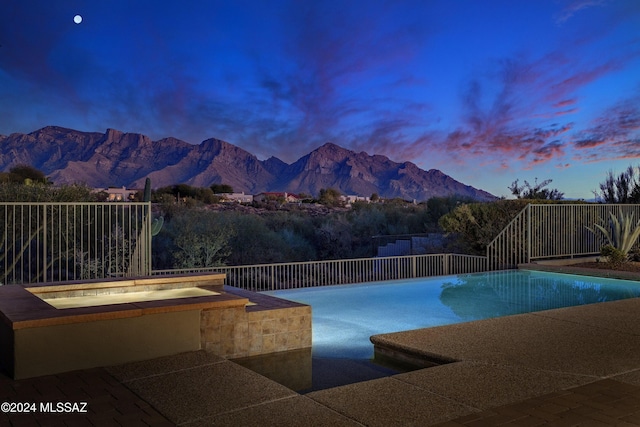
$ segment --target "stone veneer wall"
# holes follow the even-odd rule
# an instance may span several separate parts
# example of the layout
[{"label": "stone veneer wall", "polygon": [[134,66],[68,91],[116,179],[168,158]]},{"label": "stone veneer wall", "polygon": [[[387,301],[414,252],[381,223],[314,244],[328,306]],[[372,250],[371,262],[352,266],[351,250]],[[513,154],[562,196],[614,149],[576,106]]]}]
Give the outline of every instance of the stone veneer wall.
[{"label": "stone veneer wall", "polygon": [[237,358],[305,348],[310,348],[312,344],[312,319],[310,306],[299,305],[294,307],[276,308],[260,310],[249,310],[241,307],[221,309],[213,309],[203,310],[201,314],[201,347],[207,351],[225,358]]}]

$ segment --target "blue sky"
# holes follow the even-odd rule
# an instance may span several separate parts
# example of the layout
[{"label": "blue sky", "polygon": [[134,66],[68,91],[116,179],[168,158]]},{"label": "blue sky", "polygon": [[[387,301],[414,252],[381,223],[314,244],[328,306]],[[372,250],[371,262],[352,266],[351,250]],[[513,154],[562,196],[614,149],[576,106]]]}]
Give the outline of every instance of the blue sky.
[{"label": "blue sky", "polygon": [[[515,180],[553,179],[552,186],[571,198],[589,198],[610,169],[617,173],[640,160],[640,0],[544,0],[342,1],[22,0],[6,0],[0,7],[0,134],[28,133],[48,125],[103,132],[108,128],[145,134],[155,140],[171,136],[196,144],[211,137],[225,140],[265,159],[273,155],[290,163],[328,141],[353,150],[385,155],[398,162],[411,161],[424,169],[438,169],[458,180],[501,196],[509,196],[508,186]],[[73,23],[77,13],[83,17],[81,24]]]}]

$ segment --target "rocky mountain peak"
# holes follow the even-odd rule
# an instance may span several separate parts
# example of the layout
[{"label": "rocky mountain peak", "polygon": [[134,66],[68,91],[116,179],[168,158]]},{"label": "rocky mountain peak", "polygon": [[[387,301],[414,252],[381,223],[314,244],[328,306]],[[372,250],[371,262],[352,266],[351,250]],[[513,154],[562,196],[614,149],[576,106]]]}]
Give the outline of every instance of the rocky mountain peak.
[{"label": "rocky mountain peak", "polygon": [[104,133],[78,131],[55,126],[49,126],[27,135],[17,133],[0,139],[0,170],[5,171],[17,164],[28,164],[41,170],[57,184],[80,182],[98,188],[109,186],[126,186],[132,188],[142,188],[145,178],[150,177],[154,187],[183,183],[195,186],[206,187],[214,183],[231,185],[235,191],[251,194],[272,191],[284,191],[317,195],[322,188],[335,188],[344,194],[367,196],[376,193],[385,198],[399,197],[407,199],[424,200],[434,196],[460,195],[482,200],[494,199],[493,195],[461,183],[435,169],[424,171],[411,162],[397,163],[384,156],[352,151],[330,142],[325,144],[289,165],[274,156],[262,162],[254,155],[237,146],[215,138],[208,139],[196,145],[171,137],[155,141],[144,135],[109,129]]}]

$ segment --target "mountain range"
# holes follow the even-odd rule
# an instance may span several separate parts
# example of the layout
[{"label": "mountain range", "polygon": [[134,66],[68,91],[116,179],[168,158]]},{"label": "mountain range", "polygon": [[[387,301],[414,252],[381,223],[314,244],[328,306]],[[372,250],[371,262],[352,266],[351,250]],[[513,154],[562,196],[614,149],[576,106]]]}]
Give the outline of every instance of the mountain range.
[{"label": "mountain range", "polygon": [[30,165],[42,171],[56,184],[82,183],[95,188],[117,187],[142,188],[148,176],[155,188],[181,183],[204,188],[215,183],[230,185],[235,191],[250,194],[272,191],[318,195],[321,188],[335,188],[344,194],[366,196],[376,193],[385,198],[400,198],[421,201],[437,196],[462,196],[480,200],[491,200],[496,198],[487,192],[461,183],[436,169],[426,171],[409,162],[397,163],[384,156],[351,151],[329,142],[290,164],[275,157],[263,160],[235,145],[216,139],[208,139],[196,145],[171,137],[153,141],[145,135],[109,129],[104,133],[79,131],[55,126],[49,126],[28,134],[15,133],[8,136],[0,136],[0,170],[5,171],[18,164]]}]

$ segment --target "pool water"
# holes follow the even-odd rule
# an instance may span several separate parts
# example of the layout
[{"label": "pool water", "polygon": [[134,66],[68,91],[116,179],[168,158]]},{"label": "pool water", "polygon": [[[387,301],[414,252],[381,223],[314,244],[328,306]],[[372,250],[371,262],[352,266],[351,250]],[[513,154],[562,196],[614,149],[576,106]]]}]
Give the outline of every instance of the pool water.
[{"label": "pool water", "polygon": [[314,358],[371,359],[373,355],[373,346],[369,339],[371,335],[451,324],[476,320],[621,299],[640,296],[640,282],[525,270],[511,270],[494,272],[348,285],[333,286],[264,292],[269,295],[312,305],[313,345],[312,353]]}]

